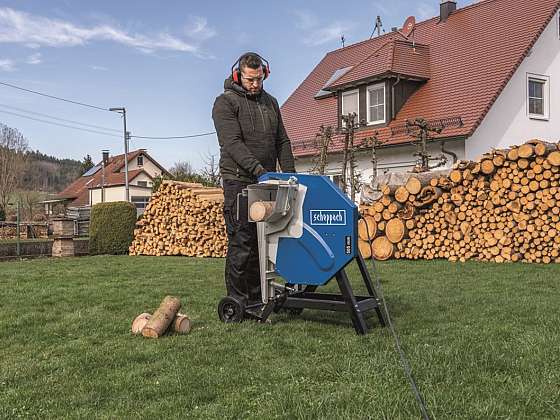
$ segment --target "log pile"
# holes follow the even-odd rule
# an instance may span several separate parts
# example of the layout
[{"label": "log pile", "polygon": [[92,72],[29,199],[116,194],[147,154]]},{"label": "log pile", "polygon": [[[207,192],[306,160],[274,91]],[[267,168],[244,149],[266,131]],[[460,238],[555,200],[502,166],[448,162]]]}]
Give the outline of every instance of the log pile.
[{"label": "log pile", "polygon": [[162,185],[152,197],[142,217],[138,222],[134,234],[134,239],[129,249],[130,255],[175,255],[205,257],[224,257],[227,249],[227,239],[223,216],[223,205],[224,197],[222,188],[205,188],[201,184],[172,181],[163,181]]},{"label": "log pile", "polygon": [[[364,257],[374,257],[381,260],[392,258],[417,259],[445,258],[451,261],[465,261],[470,259],[499,262],[516,261],[543,263],[560,262],[560,143],[547,143],[536,139],[506,150],[494,150],[484,155],[477,161],[458,161],[449,173],[396,174],[385,179],[379,189],[382,194],[379,199],[360,208],[364,217],[359,226],[359,247]],[[371,248],[367,238],[373,241]]]}]

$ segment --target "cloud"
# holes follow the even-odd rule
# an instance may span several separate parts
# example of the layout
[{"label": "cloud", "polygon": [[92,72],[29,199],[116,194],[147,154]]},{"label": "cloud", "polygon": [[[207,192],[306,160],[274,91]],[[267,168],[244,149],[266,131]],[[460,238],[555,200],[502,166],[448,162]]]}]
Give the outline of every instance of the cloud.
[{"label": "cloud", "polygon": [[420,2],[416,9],[417,21],[423,21],[431,18],[439,14],[439,9],[437,8],[437,4],[428,3],[424,2]]},{"label": "cloud", "polygon": [[15,70],[15,63],[13,60],[7,59],[0,59],[0,71],[11,71]]},{"label": "cloud", "polygon": [[196,16],[191,16],[187,25],[185,29],[185,33],[191,38],[203,41],[212,38],[216,35],[216,30],[208,26],[207,18]]},{"label": "cloud", "polygon": [[108,68],[103,66],[96,65],[92,65],[89,67],[93,70],[100,71],[108,71]]},{"label": "cloud", "polygon": [[34,65],[39,64],[42,62],[41,53],[35,53],[27,57],[26,62],[28,64]]},{"label": "cloud", "polygon": [[[117,27],[106,24],[100,24],[88,27],[79,25],[63,20],[34,15],[9,8],[0,8],[0,42],[22,44],[29,48],[37,48],[42,46],[55,47],[65,47],[82,46],[94,41],[110,41],[134,48],[147,53],[164,50],[192,53],[198,55],[200,51],[198,45],[165,32],[161,32],[149,35],[128,32]],[[199,18],[191,28],[192,34],[200,36],[210,37],[212,32],[203,18]]]},{"label": "cloud", "polygon": [[304,34],[302,42],[306,45],[311,46],[317,46],[325,44],[335,40],[339,40],[344,33],[350,29],[350,25],[344,22],[336,21],[326,25],[321,25],[317,17],[312,13],[305,11],[298,11],[294,12],[296,19],[296,27],[302,30]]}]

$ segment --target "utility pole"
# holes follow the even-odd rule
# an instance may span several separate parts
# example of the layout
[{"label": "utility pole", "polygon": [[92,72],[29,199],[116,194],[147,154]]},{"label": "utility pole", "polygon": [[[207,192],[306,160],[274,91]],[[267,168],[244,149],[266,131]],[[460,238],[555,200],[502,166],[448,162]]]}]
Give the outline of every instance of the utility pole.
[{"label": "utility pole", "polygon": [[128,153],[130,133],[127,131],[126,120],[126,109],[123,107],[115,107],[113,108],[109,108],[109,111],[117,112],[122,115],[123,119],[124,146],[125,173],[125,201],[129,202],[130,200],[129,188],[128,171]]}]

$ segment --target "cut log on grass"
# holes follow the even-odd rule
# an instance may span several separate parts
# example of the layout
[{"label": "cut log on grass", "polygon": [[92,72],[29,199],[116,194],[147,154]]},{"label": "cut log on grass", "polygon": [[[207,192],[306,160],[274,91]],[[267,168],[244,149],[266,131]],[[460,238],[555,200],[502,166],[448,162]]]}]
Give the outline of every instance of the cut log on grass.
[{"label": "cut log on grass", "polygon": [[186,315],[185,314],[177,313],[176,317],[174,318],[172,326],[173,330],[174,333],[179,334],[188,334],[191,330],[192,326],[192,322],[190,318]]},{"label": "cut log on grass", "polygon": [[140,334],[142,330],[147,323],[151,316],[151,314],[149,313],[142,313],[135,318],[132,324],[131,331],[134,334]]},{"label": "cut log on grass", "polygon": [[[182,313],[178,313],[173,320],[171,328],[172,331],[177,334],[187,334],[191,331],[192,327],[192,322],[188,316]],[[131,330],[133,334],[137,335],[141,333],[142,330],[151,317],[152,315],[149,313],[143,313],[138,315],[133,322]]]},{"label": "cut log on grass", "polygon": [[159,307],[142,330],[142,336],[150,338],[157,338],[161,336],[165,333],[181,306],[181,303],[179,298],[171,296],[166,296],[161,303]]}]

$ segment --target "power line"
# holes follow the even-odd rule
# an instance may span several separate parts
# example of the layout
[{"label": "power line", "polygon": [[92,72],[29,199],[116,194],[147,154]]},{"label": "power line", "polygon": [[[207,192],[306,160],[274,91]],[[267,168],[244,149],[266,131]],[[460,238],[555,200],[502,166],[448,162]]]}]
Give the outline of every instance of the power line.
[{"label": "power line", "polygon": [[94,130],[92,130],[80,127],[76,127],[45,120],[40,119],[20,114],[8,111],[0,110],[0,113],[3,113],[23,118],[52,125],[68,128],[80,131],[88,132],[112,137],[121,138],[123,137],[115,134],[111,134]]},{"label": "power line", "polygon": [[48,118],[64,122],[81,125],[92,128],[97,129],[105,130],[119,133],[123,130],[108,128],[104,127],[90,124],[84,123],[77,121],[66,119],[32,111],[0,103],[0,107],[2,107],[14,110],[31,114]]},{"label": "power line", "polygon": [[85,103],[71,100],[51,95],[32,90],[24,88],[11,84],[3,82],[0,82],[0,85],[8,86],[9,87],[30,93],[36,94],[41,96],[66,102],[82,106],[100,110],[110,112],[108,109]]},{"label": "power line", "polygon": [[[71,100],[43,93],[0,81],[0,85],[6,86],[23,91],[58,100],[103,111],[111,112],[109,109],[96,106],[81,102]],[[154,140],[161,140],[184,139],[200,137],[216,134],[215,130],[214,132],[209,132],[190,135],[178,136],[168,136],[164,137],[154,136],[139,136],[133,135],[129,137],[132,138]],[[2,106],[37,115],[66,122],[87,126],[104,130],[119,132],[121,130],[112,129],[83,123],[51,116],[50,115],[38,113],[9,106],[0,104]],[[98,131],[80,128],[33,118],[19,114],[0,110],[1,112],[53,125],[100,134],[114,136],[110,134],[104,133]]]},{"label": "power line", "polygon": [[191,135],[179,136],[159,137],[141,136],[131,135],[130,138],[147,139],[161,140],[174,139],[183,139],[199,137],[211,135],[216,134],[215,130],[214,132],[209,132]]}]

